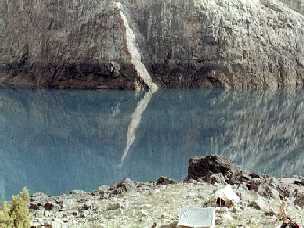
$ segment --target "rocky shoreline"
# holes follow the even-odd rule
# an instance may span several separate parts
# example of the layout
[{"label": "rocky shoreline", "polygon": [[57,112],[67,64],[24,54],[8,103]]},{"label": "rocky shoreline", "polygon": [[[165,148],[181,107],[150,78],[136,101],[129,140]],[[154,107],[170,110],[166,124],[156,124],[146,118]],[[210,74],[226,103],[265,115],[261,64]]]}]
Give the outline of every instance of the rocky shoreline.
[{"label": "rocky shoreline", "polygon": [[[289,227],[300,227],[300,224],[304,224],[304,178],[300,177],[284,178],[277,178],[243,171],[224,158],[213,156],[208,156],[190,159],[187,179],[182,182],[177,182],[166,177],[160,177],[157,181],[141,183],[126,179],[112,186],[101,186],[94,192],[75,191],[59,196],[48,196],[43,193],[35,193],[31,198],[30,206],[32,217],[32,227],[110,227],[160,227],[164,228],[176,227],[179,212],[182,207],[216,207],[216,221],[217,227]],[[229,204],[215,195],[217,191],[223,189],[229,185],[241,200],[237,203]]]}]

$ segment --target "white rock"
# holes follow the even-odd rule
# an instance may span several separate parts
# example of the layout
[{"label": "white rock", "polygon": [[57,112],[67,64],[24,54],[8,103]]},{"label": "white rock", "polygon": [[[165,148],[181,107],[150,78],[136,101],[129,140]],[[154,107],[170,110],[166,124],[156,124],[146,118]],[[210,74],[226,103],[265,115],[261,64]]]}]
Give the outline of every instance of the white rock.
[{"label": "white rock", "polygon": [[240,198],[236,194],[232,188],[231,185],[228,185],[224,188],[219,190],[215,193],[215,197],[216,199],[220,198],[222,200],[226,202],[229,202],[233,204],[234,205],[239,203],[240,202]]}]

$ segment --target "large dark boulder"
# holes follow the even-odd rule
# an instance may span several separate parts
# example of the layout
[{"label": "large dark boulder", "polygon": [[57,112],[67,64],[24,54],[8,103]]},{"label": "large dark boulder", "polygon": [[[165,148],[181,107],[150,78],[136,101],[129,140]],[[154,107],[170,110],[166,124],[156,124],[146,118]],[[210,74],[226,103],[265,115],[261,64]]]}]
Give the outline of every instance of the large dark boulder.
[{"label": "large dark boulder", "polygon": [[241,176],[242,173],[239,168],[234,165],[231,161],[222,157],[216,156],[205,156],[201,157],[195,157],[190,159],[189,164],[188,171],[188,175],[187,179],[202,180],[210,182],[214,177],[220,174],[224,177],[226,182],[229,183],[234,183],[240,180],[242,175]]}]

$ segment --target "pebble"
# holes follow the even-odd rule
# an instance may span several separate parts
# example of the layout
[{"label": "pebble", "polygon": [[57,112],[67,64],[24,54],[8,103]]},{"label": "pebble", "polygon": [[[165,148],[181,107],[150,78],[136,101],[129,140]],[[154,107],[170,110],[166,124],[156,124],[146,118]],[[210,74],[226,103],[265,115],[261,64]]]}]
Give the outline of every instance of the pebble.
[{"label": "pebble", "polygon": [[44,206],[45,210],[52,210],[54,208],[54,204],[50,202],[47,202],[47,204],[46,202]]}]

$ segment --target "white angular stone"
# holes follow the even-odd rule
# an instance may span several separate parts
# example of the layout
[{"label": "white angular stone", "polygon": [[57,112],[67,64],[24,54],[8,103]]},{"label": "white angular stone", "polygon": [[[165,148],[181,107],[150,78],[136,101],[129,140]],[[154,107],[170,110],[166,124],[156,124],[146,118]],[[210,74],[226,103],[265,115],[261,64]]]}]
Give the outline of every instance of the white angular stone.
[{"label": "white angular stone", "polygon": [[240,198],[236,194],[232,188],[231,185],[228,185],[224,188],[219,190],[215,193],[215,197],[216,199],[220,198],[220,199],[225,201],[226,202],[231,202],[233,204],[238,204],[240,202]]}]

